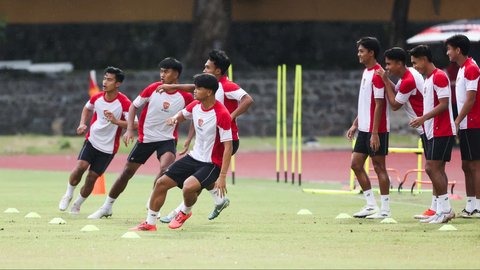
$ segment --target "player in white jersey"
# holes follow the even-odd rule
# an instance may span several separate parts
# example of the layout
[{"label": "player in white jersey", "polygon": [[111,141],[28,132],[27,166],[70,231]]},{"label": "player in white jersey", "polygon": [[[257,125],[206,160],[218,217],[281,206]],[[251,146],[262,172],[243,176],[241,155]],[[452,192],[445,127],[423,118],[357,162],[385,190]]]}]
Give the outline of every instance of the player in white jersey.
[{"label": "player in white jersey", "polygon": [[456,91],[457,109],[458,115],[455,120],[455,124],[458,131],[460,145],[462,164],[462,168],[465,176],[466,196],[466,206],[459,215],[460,217],[467,218],[475,217],[480,218],[480,97],[478,91],[480,80],[480,70],[477,64],[472,58],[468,56],[470,47],[470,40],[464,35],[455,35],[446,40],[447,54],[451,62],[455,62],[460,67],[457,74],[456,83]]},{"label": "player in white jersey", "polygon": [[449,79],[445,72],[435,67],[432,61],[432,56],[429,47],[424,45],[418,45],[410,51],[412,66],[422,74],[426,76],[423,93],[424,103],[424,110],[423,115],[414,119],[410,123],[411,127],[417,128],[423,125],[427,141],[425,146],[426,152],[426,159],[425,170],[428,175],[437,194],[437,207],[435,215],[425,219],[421,219],[420,222],[427,223],[445,223],[456,216],[451,206],[447,192],[448,180],[445,170],[446,162],[450,161],[451,157],[451,152],[456,132],[453,116],[451,101],[451,92]]},{"label": "player in white jersey", "polygon": [[[384,81],[388,100],[393,111],[396,111],[403,108],[410,120],[412,120],[423,115],[423,98],[424,78],[418,71],[411,67],[407,67],[406,64],[407,54],[403,48],[395,47],[384,51],[386,72],[382,69],[377,71]],[[413,216],[417,219],[424,219],[435,215],[437,204],[437,195],[434,187],[430,208],[429,208],[419,215]],[[425,154],[426,139],[424,131],[422,126],[415,128],[421,138]],[[395,84],[388,78],[387,74],[392,75],[400,79]]]},{"label": "player in white jersey", "polygon": [[[390,217],[391,213],[389,204],[390,200],[389,194],[390,184],[388,175],[386,170],[385,159],[388,153],[389,119],[388,102],[385,102],[384,83],[382,78],[375,72],[381,68],[376,59],[380,49],[380,45],[377,39],[373,37],[363,37],[357,43],[357,54],[360,63],[365,66],[360,87],[358,103],[358,114],[352,125],[345,136],[351,141],[358,129],[358,133],[351,159],[351,168],[354,172],[363,191],[364,196],[366,200],[366,205],[358,212],[352,215],[356,218],[362,218],[377,219]],[[379,209],[377,205],[368,175],[364,168],[364,165],[368,156],[370,156],[379,181],[381,197],[381,208]]]},{"label": "player in white jersey", "polygon": [[93,114],[84,145],[79,154],[77,163],[70,176],[66,192],[60,201],[59,209],[64,212],[68,207],[72,199],[74,190],[79,183],[85,171],[89,170],[82,188],[78,197],[73,204],[70,211],[71,214],[79,214],[81,205],[91,193],[98,177],[103,174],[113,158],[118,149],[122,129],[127,127],[128,111],[131,101],[123,94],[119,92],[119,88],[125,76],[122,70],[113,67],[109,67],[105,69],[103,81],[103,91],[92,97],[86,104],[82,111],[80,123],[77,129],[77,134],[84,134],[87,130],[86,120]]},{"label": "player in white jersey", "polygon": [[191,210],[201,190],[209,186],[213,183],[218,190],[220,197],[224,197],[227,191],[226,186],[226,177],[232,153],[232,144],[231,121],[230,115],[225,106],[215,99],[215,93],[218,88],[218,81],[212,74],[201,74],[194,77],[195,86],[194,95],[196,100],[168,121],[173,125],[186,119],[192,119],[195,127],[196,135],[194,147],[189,154],[172,164],[163,175],[157,181],[153,192],[151,196],[146,221],[130,229],[138,231],[155,231],[157,218],[160,210],[165,201],[168,190],[176,186],[182,188],[184,204],[181,210],[169,224],[169,228],[174,229],[181,227],[192,214]]},{"label": "player in white jersey", "polygon": [[125,189],[129,181],[140,167],[146,162],[155,151],[159,162],[159,172],[155,179],[159,178],[175,160],[177,135],[177,126],[167,126],[166,121],[194,100],[192,94],[174,90],[170,90],[159,93],[155,91],[158,86],[164,83],[177,83],[182,70],[182,64],[177,60],[173,58],[166,58],[160,62],[160,81],[151,84],[141,92],[139,96],[135,99],[129,109],[129,118],[127,131],[123,138],[126,145],[134,139],[134,126],[133,119],[135,116],[138,108],[143,107],[140,118],[138,131],[139,137],[127,160],[123,171],[119,176],[113,185],[102,207],[101,207],[87,218],[94,219],[112,216],[112,205],[118,197]]},{"label": "player in white jersey", "polygon": [[[238,129],[236,121],[237,117],[246,112],[253,103],[252,97],[244,90],[240,86],[229,80],[226,74],[231,63],[229,58],[224,51],[218,50],[212,50],[209,54],[208,60],[206,61],[203,72],[214,75],[219,82],[219,88],[216,93],[215,97],[219,101],[227,108],[231,115],[232,121],[233,151],[233,155],[237,152],[240,142],[238,134]],[[220,197],[217,190],[212,186],[206,188],[210,193],[215,204],[215,206],[208,218],[210,220],[214,219],[229,205],[230,201],[227,197]],[[189,84],[185,84],[183,85],[163,85],[158,88],[162,89],[177,88],[187,91],[193,91],[195,85]],[[182,201],[175,210],[171,211],[169,215],[165,216],[160,219],[161,222],[168,223],[173,219],[183,206],[183,202]],[[186,142],[191,141],[191,136],[188,137]],[[187,143],[185,146],[188,147]]]}]

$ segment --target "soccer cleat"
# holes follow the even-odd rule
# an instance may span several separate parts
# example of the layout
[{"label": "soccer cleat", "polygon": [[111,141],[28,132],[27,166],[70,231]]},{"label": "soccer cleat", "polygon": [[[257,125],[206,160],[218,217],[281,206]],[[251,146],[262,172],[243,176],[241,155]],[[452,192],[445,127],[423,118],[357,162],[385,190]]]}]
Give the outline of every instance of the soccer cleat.
[{"label": "soccer cleat", "polygon": [[465,209],[464,209],[456,216],[463,218],[470,218],[475,217],[472,215],[474,215],[476,210],[474,210],[471,212],[470,212]]},{"label": "soccer cleat", "polygon": [[74,203],[70,209],[69,213],[74,215],[78,215],[80,212],[80,206]]},{"label": "soccer cleat", "polygon": [[174,210],[173,211],[169,213],[169,215],[162,217],[159,218],[159,221],[162,223],[170,223],[175,217],[178,213]]},{"label": "soccer cleat", "polygon": [[157,229],[156,225],[152,225],[148,224],[146,221],[136,226],[129,229],[131,231],[156,231]]},{"label": "soccer cleat", "polygon": [[455,218],[455,214],[452,208],[449,212],[446,212],[438,213],[434,216],[435,218],[428,223],[432,224],[434,224],[449,223],[447,222],[454,218]]},{"label": "soccer cleat", "polygon": [[358,212],[353,214],[353,217],[358,218],[364,218],[370,215],[377,213],[379,209],[377,206],[368,206],[368,205],[364,207]]},{"label": "soccer cleat", "polygon": [[191,212],[188,214],[186,214],[181,211],[180,211],[171,222],[170,222],[168,227],[171,229],[175,229],[180,228],[183,224],[192,214],[192,212]]},{"label": "soccer cleat", "polygon": [[101,207],[95,212],[87,217],[89,219],[101,219],[103,217],[107,218],[111,216],[112,216],[112,210],[111,208],[107,209],[103,207]]},{"label": "soccer cleat", "polygon": [[72,199],[72,197],[65,195],[61,198],[61,199],[59,203],[59,210],[61,211],[65,211],[68,207]]},{"label": "soccer cleat", "polygon": [[480,218],[480,211],[477,209],[475,209],[472,213],[472,217],[476,218]]},{"label": "soccer cleat", "polygon": [[381,211],[365,217],[367,219],[382,219],[391,217],[391,212],[386,210],[381,210]]},{"label": "soccer cleat", "polygon": [[211,213],[208,218],[210,220],[212,220],[219,216],[222,211],[229,206],[230,202],[231,201],[227,198],[225,198],[222,204],[218,205],[216,205],[214,209]]},{"label": "soccer cleat", "polygon": [[414,216],[415,219],[426,219],[430,217],[435,215],[436,213],[437,212],[431,209],[428,209],[426,210],[421,214],[417,215]]}]

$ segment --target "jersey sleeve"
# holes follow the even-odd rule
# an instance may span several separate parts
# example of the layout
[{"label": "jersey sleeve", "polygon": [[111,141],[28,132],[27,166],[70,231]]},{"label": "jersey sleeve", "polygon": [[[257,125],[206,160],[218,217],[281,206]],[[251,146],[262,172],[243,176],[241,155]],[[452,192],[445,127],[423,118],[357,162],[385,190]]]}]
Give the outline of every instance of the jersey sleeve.
[{"label": "jersey sleeve", "polygon": [[231,123],[231,119],[230,115],[226,109],[220,110],[221,109],[217,110],[217,126],[219,130],[220,142],[231,141],[233,137],[232,138]]},{"label": "jersey sleeve", "polygon": [[469,65],[471,66],[466,67],[465,74],[466,86],[466,90],[469,91],[477,91],[478,89],[478,85],[480,74],[479,68],[478,67],[474,65]]},{"label": "jersey sleeve", "polygon": [[193,108],[199,103],[197,102],[192,102],[189,104],[181,111],[183,116],[187,119],[191,119],[194,117],[192,116]]},{"label": "jersey sleeve", "polygon": [[375,74],[372,79],[372,83],[374,94],[374,98],[379,99],[384,99],[385,85],[382,79],[379,75]]},{"label": "jersey sleeve", "polygon": [[94,103],[95,105],[96,100],[97,100],[101,97],[103,96],[103,92],[101,92],[97,94],[92,96],[87,102],[85,105],[86,108],[90,110],[94,110],[95,106]]},{"label": "jersey sleeve", "polygon": [[410,80],[402,80],[398,88],[398,91],[395,98],[396,101],[401,104],[405,104],[409,99],[411,95],[415,94],[416,90],[416,86],[414,81]]},{"label": "jersey sleeve", "polygon": [[194,101],[193,95],[192,94],[187,92],[179,91],[179,92],[182,96],[184,99],[185,104],[186,106]]},{"label": "jersey sleeve", "polygon": [[120,100],[122,108],[122,120],[128,120],[128,112],[130,107],[132,103],[129,98],[123,95],[121,99]]},{"label": "jersey sleeve", "polygon": [[134,101],[133,103],[136,108],[142,107],[142,106],[148,102],[149,102],[150,98],[155,91],[158,86],[162,84],[157,82],[151,84],[144,89]]},{"label": "jersey sleeve", "polygon": [[225,95],[228,99],[240,101],[247,93],[247,92],[234,83],[229,81],[223,85],[223,87]]},{"label": "jersey sleeve", "polygon": [[434,90],[437,94],[438,98],[446,98],[451,96],[448,77],[444,73],[436,72],[438,73],[434,74],[433,80]]}]

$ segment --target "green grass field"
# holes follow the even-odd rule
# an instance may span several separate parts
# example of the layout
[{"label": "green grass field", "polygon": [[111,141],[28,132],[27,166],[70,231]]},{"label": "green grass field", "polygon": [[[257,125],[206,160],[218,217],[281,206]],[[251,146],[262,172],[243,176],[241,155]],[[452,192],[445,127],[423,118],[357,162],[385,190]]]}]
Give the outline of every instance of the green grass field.
[{"label": "green grass field", "polygon": [[[121,238],[128,228],[136,225],[145,218],[145,204],[151,188],[152,176],[139,175],[134,177],[129,186],[115,204],[113,218],[89,221],[86,216],[96,210],[104,201],[104,196],[93,195],[84,203],[80,216],[74,216],[57,211],[58,201],[65,191],[68,172],[52,172],[0,170],[2,193],[0,204],[0,268],[417,268],[479,268],[476,258],[480,237],[479,220],[465,220],[455,219],[452,223],[458,231],[439,231],[440,225],[420,224],[411,218],[413,214],[423,211],[430,201],[430,195],[392,194],[392,211],[399,224],[381,224],[379,220],[335,219],[338,214],[344,212],[351,214],[359,209],[364,203],[360,195],[316,195],[304,193],[300,187],[271,181],[248,179],[238,179],[237,184],[229,187],[230,206],[215,221],[209,221],[207,217],[212,207],[212,201],[209,194],[205,192],[200,197],[191,217],[180,230],[169,230],[165,224],[158,224],[158,232],[140,232],[141,239],[127,239]],[[162,212],[166,214],[180,202],[181,194],[177,188],[170,192]],[[340,188],[340,185],[305,183],[304,188]],[[88,224],[96,225],[101,231],[81,232],[81,228]],[[68,222],[63,225],[53,225],[48,222],[55,217],[61,217]],[[23,218],[30,211],[38,212],[42,218],[32,219]],[[16,207],[21,213],[9,214],[2,212],[9,207]],[[296,215],[300,209],[309,209],[314,215]],[[107,190],[117,175],[107,174]],[[460,210],[464,202],[454,201],[455,209]]]}]

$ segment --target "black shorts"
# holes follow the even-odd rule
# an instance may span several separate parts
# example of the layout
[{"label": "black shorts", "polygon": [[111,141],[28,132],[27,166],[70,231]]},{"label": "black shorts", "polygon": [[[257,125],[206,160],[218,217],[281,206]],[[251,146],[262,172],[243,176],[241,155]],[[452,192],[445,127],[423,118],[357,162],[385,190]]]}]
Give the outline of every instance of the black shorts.
[{"label": "black shorts", "polygon": [[114,156],[114,154],[110,154],[100,151],[93,147],[91,143],[87,140],[85,140],[84,144],[78,156],[78,160],[82,160],[87,161],[90,165],[89,169],[99,175],[102,175],[108,167]]},{"label": "black shorts", "polygon": [[426,150],[427,141],[427,138],[425,134],[426,133],[424,133],[420,135],[420,140],[421,138],[422,146],[424,151],[424,155],[426,159],[427,148]]},{"label": "black shorts", "polygon": [[131,151],[129,155],[127,161],[137,163],[144,164],[156,150],[157,154],[157,159],[160,159],[161,156],[166,153],[169,152],[176,154],[176,141],[173,139],[169,140],[163,141],[158,142],[144,143],[137,141],[134,147]]},{"label": "black shorts", "polygon": [[427,140],[426,147],[426,160],[431,160],[450,161],[451,159],[451,154],[453,145],[455,140],[455,136],[445,136],[443,137],[435,137],[429,140]]},{"label": "black shorts", "polygon": [[198,161],[194,159],[189,155],[187,155],[180,159],[175,162],[169,167],[165,173],[166,175],[174,180],[179,188],[183,188],[183,183],[188,177],[193,176],[197,178],[200,183],[202,188],[208,187],[218,179],[220,171],[220,167],[212,163],[207,163]]},{"label": "black shorts", "polygon": [[233,140],[232,143],[232,148],[233,146],[232,152],[232,156],[235,155],[235,154],[239,148],[239,140]]},{"label": "black shorts", "polygon": [[380,142],[380,146],[378,150],[375,152],[371,149],[370,144],[371,133],[359,131],[358,134],[354,148],[353,152],[361,153],[366,154],[370,156],[384,156],[388,155],[389,136],[388,132],[384,133],[380,133],[378,134]]},{"label": "black shorts", "polygon": [[473,129],[468,129],[460,130],[458,134],[460,142],[461,158],[462,160],[466,160],[470,161],[475,160],[480,160],[480,130],[478,127]]}]

